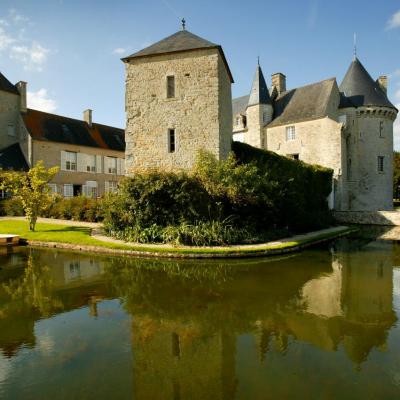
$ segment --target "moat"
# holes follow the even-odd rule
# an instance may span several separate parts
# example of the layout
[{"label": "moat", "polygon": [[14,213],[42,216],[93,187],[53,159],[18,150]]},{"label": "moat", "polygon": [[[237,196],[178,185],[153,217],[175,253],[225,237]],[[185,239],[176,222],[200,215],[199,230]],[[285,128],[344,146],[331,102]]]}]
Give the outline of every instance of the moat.
[{"label": "moat", "polygon": [[15,249],[0,255],[0,399],[275,399],[398,399],[400,395],[400,242],[375,240],[358,235],[285,257],[264,259],[178,261],[96,256],[52,250]]}]

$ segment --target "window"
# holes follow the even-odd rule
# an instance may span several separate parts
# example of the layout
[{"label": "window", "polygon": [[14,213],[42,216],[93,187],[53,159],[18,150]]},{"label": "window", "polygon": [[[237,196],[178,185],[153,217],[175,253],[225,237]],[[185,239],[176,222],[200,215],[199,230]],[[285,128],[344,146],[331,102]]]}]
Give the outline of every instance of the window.
[{"label": "window", "polygon": [[351,180],[352,176],[352,162],[351,158],[348,158],[347,163],[347,179],[350,180]]},{"label": "window", "polygon": [[55,184],[48,184],[50,192],[50,194],[56,194],[57,192],[57,185]]},{"label": "window", "polygon": [[290,159],[291,158],[295,160],[299,160],[299,154],[289,154],[287,155]]},{"label": "window", "polygon": [[105,189],[106,193],[111,192],[116,193],[118,189],[118,182],[116,181],[106,181],[105,184]]},{"label": "window", "polygon": [[238,116],[236,118],[236,126],[240,126],[241,124],[241,118],[242,117]]},{"label": "window", "polygon": [[168,149],[169,153],[171,153],[175,152],[175,147],[176,149],[175,142],[175,129],[169,129],[168,132]]},{"label": "window", "polygon": [[295,126],[290,126],[286,127],[286,139],[287,141],[296,139],[295,138]]},{"label": "window", "polygon": [[96,156],[94,155],[86,155],[87,164],[86,168],[87,172],[96,172]]},{"label": "window", "polygon": [[381,137],[383,137],[384,129],[384,122],[382,121],[380,121],[379,128],[379,137],[383,138]]},{"label": "window", "polygon": [[268,120],[268,112],[263,112],[263,123],[266,123]]},{"label": "window", "polygon": [[15,128],[13,124],[9,124],[8,127],[8,136],[10,136],[15,137],[16,135]]},{"label": "window", "polygon": [[378,172],[384,172],[384,156],[378,156],[377,159],[377,168]]},{"label": "window", "polygon": [[83,190],[84,195],[88,196],[89,197],[96,198],[97,196],[97,181],[86,181],[86,185],[84,185]]},{"label": "window", "polygon": [[64,197],[73,197],[74,193],[73,189],[73,185],[71,184],[64,184]]},{"label": "window", "polygon": [[117,158],[113,157],[107,157],[107,173],[112,174],[116,174],[117,172]]},{"label": "window", "polygon": [[174,98],[175,96],[175,77],[173,76],[167,76],[167,98]]},{"label": "window", "polygon": [[65,169],[71,171],[76,171],[77,169],[77,154],[76,152],[72,152],[66,151],[65,154]]}]

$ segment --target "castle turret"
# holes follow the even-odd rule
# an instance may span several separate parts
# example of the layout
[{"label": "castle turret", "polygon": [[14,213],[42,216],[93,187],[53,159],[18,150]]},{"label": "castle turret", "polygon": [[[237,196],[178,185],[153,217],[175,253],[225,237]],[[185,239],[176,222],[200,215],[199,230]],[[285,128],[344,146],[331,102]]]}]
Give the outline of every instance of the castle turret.
[{"label": "castle turret", "polygon": [[397,110],[389,100],[381,85],[371,77],[359,60],[355,57],[348,70],[339,88],[341,95],[340,113],[345,117],[346,152],[347,156],[346,164],[346,173],[347,209],[352,210],[362,211],[385,210],[391,210],[393,202],[392,182],[393,176],[393,124],[397,114]]},{"label": "castle turret", "polygon": [[272,120],[273,110],[271,99],[269,93],[260,65],[257,65],[256,72],[253,81],[246,112],[248,130],[245,137],[245,142],[253,146],[260,148],[264,148],[264,133],[263,127]]}]

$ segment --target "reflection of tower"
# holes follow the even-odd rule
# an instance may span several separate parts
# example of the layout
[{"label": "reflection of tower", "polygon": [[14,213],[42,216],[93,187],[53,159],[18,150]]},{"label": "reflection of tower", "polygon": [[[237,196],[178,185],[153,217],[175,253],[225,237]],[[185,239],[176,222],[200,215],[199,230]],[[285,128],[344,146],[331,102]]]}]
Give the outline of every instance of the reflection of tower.
[{"label": "reflection of tower", "polygon": [[135,399],[172,399],[233,399],[236,386],[235,375],[235,336],[230,333],[218,332],[214,333],[206,332],[194,321],[184,323],[177,321],[153,319],[149,317],[134,317],[132,325],[132,346],[134,354],[134,363]]}]

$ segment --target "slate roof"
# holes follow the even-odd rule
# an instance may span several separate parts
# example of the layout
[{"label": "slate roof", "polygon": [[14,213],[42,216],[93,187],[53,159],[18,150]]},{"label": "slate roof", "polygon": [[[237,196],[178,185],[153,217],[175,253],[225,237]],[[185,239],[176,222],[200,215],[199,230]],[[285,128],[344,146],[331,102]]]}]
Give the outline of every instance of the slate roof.
[{"label": "slate roof", "polygon": [[17,89],[15,85],[13,85],[0,71],[0,90],[9,92],[15,94],[19,95],[18,89]]},{"label": "slate roof", "polygon": [[234,82],[232,74],[230,70],[221,46],[204,39],[186,30],[181,30],[149,46],[122,59],[125,62],[130,60],[130,59],[171,53],[175,53],[199,49],[213,48],[218,49],[220,53],[232,83]]},{"label": "slate roof", "polygon": [[236,98],[235,97],[232,101],[232,113],[233,117],[234,117],[239,114],[245,114],[247,105],[248,105],[250,95],[247,95]]},{"label": "slate roof", "polygon": [[28,109],[26,114],[23,114],[25,125],[31,135],[32,139],[55,142],[108,149],[118,151],[124,151],[125,147],[124,130],[95,123],[90,127],[85,121],[74,119],[31,109]]},{"label": "slate roof", "polygon": [[[381,89],[379,85],[369,74],[359,60],[356,57],[352,62],[339,88],[340,92],[356,107],[365,106],[381,106],[395,108],[393,104],[388,99],[386,94]],[[349,107],[348,103],[343,97],[340,106],[341,107]]]},{"label": "slate roof", "polygon": [[268,89],[261,67],[258,65],[255,73],[249,98],[248,105],[249,106],[260,104],[271,104],[271,100]]},{"label": "slate roof", "polygon": [[5,170],[24,171],[28,171],[29,167],[27,163],[24,155],[18,143],[16,143],[1,150],[0,151],[0,169]]}]

